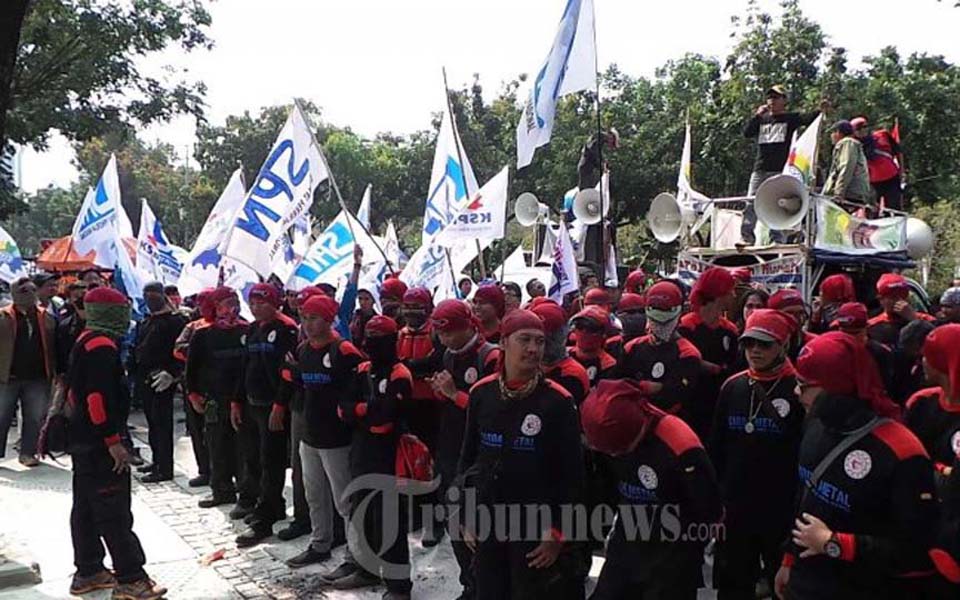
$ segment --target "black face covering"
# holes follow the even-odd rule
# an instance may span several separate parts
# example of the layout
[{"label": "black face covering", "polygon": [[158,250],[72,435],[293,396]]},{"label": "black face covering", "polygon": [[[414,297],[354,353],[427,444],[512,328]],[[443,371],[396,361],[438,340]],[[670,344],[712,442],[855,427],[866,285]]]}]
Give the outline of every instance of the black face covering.
[{"label": "black face covering", "polygon": [[380,367],[389,366],[397,362],[396,355],[397,335],[389,335],[387,336],[379,336],[373,337],[367,336],[364,341],[364,350],[370,358],[375,367]]},{"label": "black face covering", "polygon": [[623,313],[618,315],[623,327],[623,336],[625,341],[631,340],[645,334],[646,326],[646,316],[642,313],[632,312],[634,313]]},{"label": "black face covering", "polygon": [[418,329],[423,326],[426,321],[426,315],[425,311],[417,310],[404,310],[403,315],[407,324],[414,329]]},{"label": "black face covering", "polygon": [[155,313],[159,312],[163,310],[167,307],[167,300],[162,297],[152,296],[145,298],[146,305],[151,313]]}]

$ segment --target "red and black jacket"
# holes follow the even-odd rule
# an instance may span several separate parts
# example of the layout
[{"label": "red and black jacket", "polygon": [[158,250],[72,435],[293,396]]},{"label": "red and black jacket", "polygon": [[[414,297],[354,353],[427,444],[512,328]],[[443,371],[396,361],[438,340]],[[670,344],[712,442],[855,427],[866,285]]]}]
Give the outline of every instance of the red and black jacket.
[{"label": "red and black jacket", "polygon": [[431,324],[427,322],[419,330],[406,325],[399,331],[397,346],[397,357],[409,370],[413,378],[413,384],[412,399],[417,400],[438,400],[427,379],[443,369],[443,347],[433,333]]},{"label": "red and black jacket", "polygon": [[655,406],[671,414],[681,414],[692,402],[692,395],[701,374],[701,357],[699,351],[689,340],[682,338],[669,342],[655,344],[653,336],[646,335],[630,341],[624,349],[624,353],[620,366],[620,376],[641,381],[650,381],[663,384],[663,391],[650,397]]},{"label": "red and black jacket", "polygon": [[[898,317],[892,316],[885,312],[883,312],[868,320],[867,327],[868,336],[872,339],[894,349],[899,347],[899,336],[900,330],[909,322]],[[928,314],[921,312],[916,312],[917,319],[933,322],[935,318]]]},{"label": "red and black jacket", "polygon": [[558,384],[570,394],[576,406],[580,406],[591,388],[589,376],[586,369],[576,360],[569,355],[550,365],[544,365],[543,372],[544,376]]},{"label": "red and black jacket", "polygon": [[600,350],[596,356],[589,357],[582,354],[576,346],[568,349],[570,357],[579,363],[586,371],[590,388],[593,388],[600,380],[615,378],[617,374],[617,362],[615,358],[604,350]]},{"label": "red and black jacket", "polygon": [[68,451],[72,454],[105,451],[106,447],[120,442],[119,431],[125,424],[122,420],[125,405],[129,405],[129,398],[123,384],[123,372],[117,343],[107,335],[86,330],[79,337],[70,357],[70,368],[67,375],[67,401],[69,406]]},{"label": "red and black jacket", "polygon": [[247,403],[254,406],[270,406],[276,404],[286,407],[289,398],[280,394],[281,368],[285,365],[286,355],[296,349],[298,337],[298,327],[295,321],[278,311],[275,318],[268,321],[250,323],[244,335],[245,356],[242,365],[242,375],[238,380],[238,388],[234,394],[234,402]]},{"label": "red and black jacket", "polygon": [[939,386],[920,390],[911,396],[907,402],[903,420],[904,425],[919,439],[930,458],[937,473],[942,473],[953,464],[960,451],[960,406],[949,404],[945,399],[943,391]]},{"label": "red and black jacket", "polygon": [[405,365],[397,363],[384,369],[374,369],[371,361],[365,361],[358,366],[356,374],[356,385],[357,395],[341,397],[337,411],[343,421],[356,427],[361,431],[376,436],[389,436],[397,434],[401,425],[400,421],[404,405],[410,401],[413,384],[412,375]]},{"label": "red and black jacket", "polygon": [[243,339],[248,327],[246,322],[241,321],[232,327],[221,327],[204,325],[194,328],[185,352],[186,358],[185,379],[187,394],[196,394],[225,402],[235,401],[236,384],[241,376],[242,364],[245,354]]}]

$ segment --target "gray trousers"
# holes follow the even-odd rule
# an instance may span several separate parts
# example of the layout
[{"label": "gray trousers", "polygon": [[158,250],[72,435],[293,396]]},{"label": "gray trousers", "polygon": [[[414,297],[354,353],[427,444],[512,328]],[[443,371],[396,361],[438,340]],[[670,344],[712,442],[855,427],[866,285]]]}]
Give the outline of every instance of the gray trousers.
[{"label": "gray trousers", "polygon": [[0,458],[4,458],[8,433],[19,402],[21,408],[22,418],[20,455],[25,457],[35,455],[38,437],[48,410],[50,398],[51,384],[47,379],[34,379],[32,380],[14,380],[7,383],[0,383]]},{"label": "gray trousers", "polygon": [[[757,218],[753,201],[748,201],[744,210],[741,228],[741,239],[751,245],[755,243],[756,239],[755,229],[757,224]],[[781,174],[781,171],[753,171],[750,178],[747,195],[754,196],[761,184],[772,177]],[[785,242],[788,234],[772,229],[770,233],[772,241],[781,243]]]},{"label": "gray trousers", "polygon": [[328,449],[317,449],[301,440],[299,449],[304,487],[309,509],[312,529],[311,548],[318,552],[326,552],[330,550],[333,539],[333,529],[334,507],[339,518],[343,518],[348,541],[345,560],[352,561],[352,548],[356,548],[356,534],[350,526],[350,499],[343,497],[343,492],[351,480],[349,458],[350,446]]}]

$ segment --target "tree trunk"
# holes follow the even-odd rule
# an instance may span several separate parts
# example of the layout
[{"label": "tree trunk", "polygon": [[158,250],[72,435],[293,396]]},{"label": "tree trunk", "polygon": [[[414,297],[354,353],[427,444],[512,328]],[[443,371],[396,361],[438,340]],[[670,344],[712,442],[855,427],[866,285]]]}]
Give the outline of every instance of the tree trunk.
[{"label": "tree trunk", "polygon": [[0,4],[0,154],[6,146],[6,127],[7,113],[12,107],[12,87],[14,79],[16,60],[22,27],[30,0],[3,0]]}]

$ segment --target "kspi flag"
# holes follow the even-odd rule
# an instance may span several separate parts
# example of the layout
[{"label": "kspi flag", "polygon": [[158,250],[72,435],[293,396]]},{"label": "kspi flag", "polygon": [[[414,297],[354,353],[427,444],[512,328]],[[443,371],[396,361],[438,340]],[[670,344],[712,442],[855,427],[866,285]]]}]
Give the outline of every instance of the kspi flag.
[{"label": "kspi flag", "polygon": [[442,231],[476,191],[478,187],[475,175],[461,143],[449,111],[445,109],[443,113],[437,142],[423,221],[422,242],[425,245]]},{"label": "kspi flag", "polygon": [[162,226],[150,207],[146,199],[142,199],[140,226],[137,241],[137,266],[141,272],[165,284],[174,284],[178,281],[182,268],[181,264],[176,255],[176,247],[171,244],[163,231]]},{"label": "kspi flag", "polygon": [[439,243],[449,245],[473,239],[485,239],[490,240],[503,239],[505,231],[509,167],[504,167],[501,171],[486,183],[482,188],[472,195],[469,201],[442,231],[437,238]]}]

